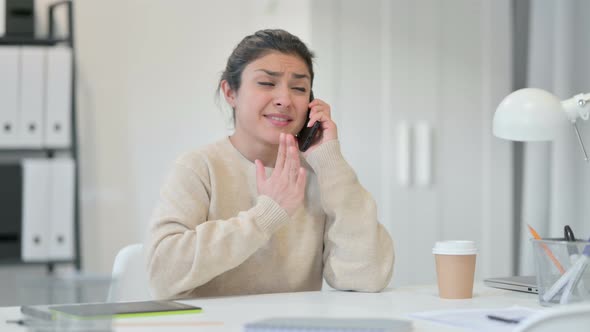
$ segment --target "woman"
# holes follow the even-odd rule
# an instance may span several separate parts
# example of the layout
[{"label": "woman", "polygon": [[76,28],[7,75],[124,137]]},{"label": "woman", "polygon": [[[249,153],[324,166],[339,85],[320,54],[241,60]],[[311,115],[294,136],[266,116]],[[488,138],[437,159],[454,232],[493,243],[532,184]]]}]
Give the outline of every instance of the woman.
[{"label": "woman", "polygon": [[[394,260],[392,241],[387,232],[377,220],[375,202],[367,191],[360,185],[354,172],[342,156],[337,138],[337,128],[331,117],[330,105],[320,99],[310,100],[313,77],[312,54],[298,38],[282,30],[262,30],[243,39],[232,52],[219,84],[223,96],[234,111],[235,133],[228,138],[182,156],[177,160],[170,176],[163,187],[147,243],[148,270],[152,293],[157,298],[177,298],[320,290],[324,276],[330,286],[340,290],[379,291],[389,284]],[[316,122],[321,123],[321,129],[312,146],[300,155],[295,136],[305,125],[311,126]]]}]

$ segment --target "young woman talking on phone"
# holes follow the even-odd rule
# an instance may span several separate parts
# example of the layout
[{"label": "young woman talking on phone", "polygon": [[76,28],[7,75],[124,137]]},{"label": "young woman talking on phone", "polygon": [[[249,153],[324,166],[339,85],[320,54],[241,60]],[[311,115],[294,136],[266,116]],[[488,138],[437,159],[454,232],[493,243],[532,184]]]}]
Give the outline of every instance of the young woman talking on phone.
[{"label": "young woman talking on phone", "polygon": [[[160,299],[321,290],[323,277],[331,287],[342,290],[377,292],[387,286],[391,277],[394,259],[392,240],[382,225],[378,222],[375,201],[358,181],[356,174],[341,154],[336,125],[332,120],[330,106],[321,99],[310,100],[314,75],[311,51],[296,37],[283,30],[261,30],[243,39],[231,53],[218,87],[226,101],[233,109],[235,133],[227,138],[181,156],[176,162],[162,190],[146,245],[149,280],[153,297]],[[299,152],[296,134],[305,126],[310,126],[320,122],[320,129],[311,146],[304,152]]]}]

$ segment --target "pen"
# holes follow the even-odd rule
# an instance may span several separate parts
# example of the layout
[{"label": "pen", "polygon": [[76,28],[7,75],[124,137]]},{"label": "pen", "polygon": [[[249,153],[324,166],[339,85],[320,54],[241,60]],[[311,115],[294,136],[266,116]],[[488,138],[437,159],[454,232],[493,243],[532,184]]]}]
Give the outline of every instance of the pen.
[{"label": "pen", "polygon": [[510,324],[517,324],[522,320],[519,318],[516,319],[506,318],[494,315],[487,315],[487,318],[498,321]]},{"label": "pen", "polygon": [[576,239],[572,230],[570,226],[569,225],[565,225],[564,228],[564,237],[566,240],[567,241],[571,241],[575,242],[576,240]]},{"label": "pen", "polygon": [[[542,243],[541,244],[541,245],[544,250],[553,263],[555,265],[562,275],[566,272],[565,271],[563,267],[555,257],[549,248],[548,248],[546,244]],[[527,225],[529,230],[533,237],[537,240],[542,240],[541,238],[534,228],[528,224]]]}]

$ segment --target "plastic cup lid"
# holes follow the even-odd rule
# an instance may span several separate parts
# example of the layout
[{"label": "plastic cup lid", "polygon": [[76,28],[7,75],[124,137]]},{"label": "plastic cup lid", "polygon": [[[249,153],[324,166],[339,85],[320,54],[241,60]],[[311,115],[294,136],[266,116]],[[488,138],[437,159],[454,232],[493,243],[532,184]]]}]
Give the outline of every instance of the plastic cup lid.
[{"label": "plastic cup lid", "polygon": [[432,250],[433,254],[450,255],[471,255],[477,253],[477,249],[474,241],[440,241],[442,242],[437,242]]}]

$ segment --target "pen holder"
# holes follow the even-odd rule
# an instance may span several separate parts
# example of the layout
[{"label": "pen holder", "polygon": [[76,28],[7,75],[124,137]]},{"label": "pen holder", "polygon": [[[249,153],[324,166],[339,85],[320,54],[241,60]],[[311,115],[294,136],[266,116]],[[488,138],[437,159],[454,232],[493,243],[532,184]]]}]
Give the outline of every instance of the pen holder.
[{"label": "pen holder", "polygon": [[551,239],[544,239],[540,240],[532,239],[532,243],[535,263],[540,304],[544,306],[549,306],[561,304],[567,304],[577,302],[590,301],[590,255],[590,242],[582,241],[567,241]]}]

